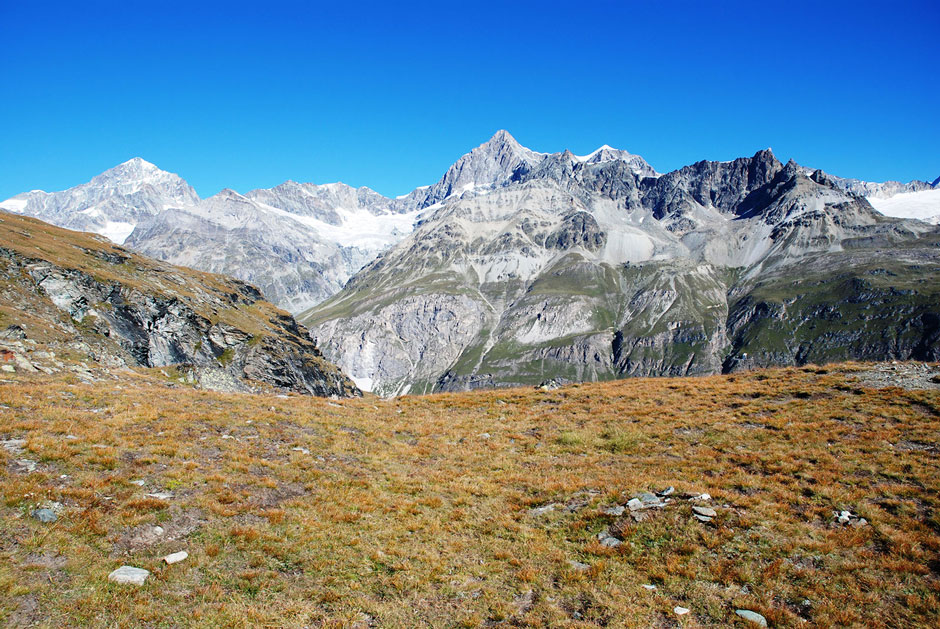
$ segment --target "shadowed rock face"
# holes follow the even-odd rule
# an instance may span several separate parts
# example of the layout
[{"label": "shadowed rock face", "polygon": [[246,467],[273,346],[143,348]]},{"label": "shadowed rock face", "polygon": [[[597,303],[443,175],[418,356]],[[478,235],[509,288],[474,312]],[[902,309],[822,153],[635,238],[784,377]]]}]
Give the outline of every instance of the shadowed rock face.
[{"label": "shadowed rock face", "polygon": [[[933,323],[939,302],[940,236],[925,223],[887,218],[826,175],[779,162],[769,150],[729,162],[700,162],[665,175],[649,174],[620,159],[593,161],[566,153],[547,155],[526,153],[493,138],[500,150],[485,145],[471,158],[507,168],[500,183],[448,197],[427,213],[412,235],[363,269],[333,298],[300,316],[322,342],[325,353],[358,381],[382,394],[534,384],[553,378],[571,381],[635,376],[708,374],[754,366],[856,358],[873,359],[937,356],[939,343]],[[850,298],[857,293],[870,297],[854,305]]]},{"label": "shadowed rock face", "polygon": [[[206,389],[249,391],[261,384],[301,393],[323,396],[349,396],[361,393],[337,368],[325,360],[308,333],[291,316],[265,302],[257,288],[236,280],[201,274],[155,262],[98,241],[86,235],[69,232],[33,220],[3,214],[0,228],[7,246],[0,247],[0,277],[18,287],[18,292],[5,291],[0,297],[6,313],[27,322],[30,328],[41,323],[68,339],[79,339],[87,347],[96,347],[94,359],[100,364],[152,367],[178,366]],[[69,257],[59,260],[57,250]],[[15,233],[18,241],[7,239]]]}]

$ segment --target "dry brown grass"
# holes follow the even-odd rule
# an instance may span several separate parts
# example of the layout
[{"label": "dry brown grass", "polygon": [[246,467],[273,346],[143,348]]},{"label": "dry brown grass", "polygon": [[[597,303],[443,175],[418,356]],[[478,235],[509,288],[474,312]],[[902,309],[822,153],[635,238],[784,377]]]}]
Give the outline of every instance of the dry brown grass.
[{"label": "dry brown grass", "polygon": [[[940,393],[896,389],[868,390],[851,383],[853,365],[826,369],[779,369],[727,377],[635,380],[576,386],[552,392],[522,390],[333,402],[312,398],[230,395],[166,388],[138,378],[119,389],[20,376],[0,386],[0,438],[26,438],[24,457],[39,461],[35,473],[20,474],[8,453],[0,451],[0,622],[34,621],[43,626],[327,626],[457,626],[746,626],[733,612],[741,606],[761,612],[773,626],[937,626],[940,611]],[[649,521],[620,525],[625,544],[613,550],[597,543],[595,534],[618,521],[599,508],[671,484],[679,494],[709,492],[720,517],[708,525],[692,520],[690,502],[682,500]],[[122,563],[150,569],[154,575],[140,588],[108,584],[105,576]],[[28,514],[46,499],[63,502],[67,511],[56,525],[43,525]],[[848,508],[868,519],[868,527],[844,528],[831,524],[836,508]],[[179,549],[190,553],[187,561],[167,567],[160,558]],[[561,506],[537,517],[528,510],[553,502]],[[144,496],[157,491],[173,492],[168,502]],[[680,619],[671,610],[678,604],[693,611]],[[147,537],[154,524],[165,528],[162,538]],[[587,570],[574,570],[568,560],[590,564]]]}]

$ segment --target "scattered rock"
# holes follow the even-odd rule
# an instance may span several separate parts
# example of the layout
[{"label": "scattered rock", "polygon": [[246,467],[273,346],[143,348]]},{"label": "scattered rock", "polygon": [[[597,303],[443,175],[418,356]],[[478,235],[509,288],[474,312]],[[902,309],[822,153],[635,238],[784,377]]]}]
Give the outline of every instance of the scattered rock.
[{"label": "scattered rock", "polygon": [[108,580],[117,583],[126,584],[143,585],[151,573],[147,570],[129,566],[122,566],[115,570],[108,575]]},{"label": "scattered rock", "polygon": [[179,552],[173,553],[163,558],[168,565],[171,565],[182,561],[189,557],[187,551],[181,551]]},{"label": "scattered rock", "polygon": [[173,498],[173,494],[169,492],[157,492],[153,493],[149,493],[145,496],[152,498],[160,500],[169,500]]},{"label": "scattered rock", "polygon": [[12,454],[18,454],[22,452],[27,442],[25,439],[11,439],[0,441],[0,446]]},{"label": "scattered rock", "polygon": [[625,507],[621,505],[614,505],[616,506],[602,507],[601,512],[607,515],[616,516],[621,516],[625,511]]},{"label": "scattered rock", "polygon": [[590,565],[585,563],[574,560],[568,560],[568,564],[572,569],[577,571],[582,572],[589,570]]},{"label": "scattered rock", "polygon": [[613,548],[619,547],[622,543],[622,541],[613,536],[607,531],[602,531],[604,532],[598,533],[597,538],[600,544],[606,547]]},{"label": "scattered rock", "polygon": [[1,370],[8,373],[15,373],[16,370],[14,366],[9,364],[3,364],[1,365],[0,366],[0,370]]},{"label": "scattered rock", "polygon": [[555,508],[564,506],[559,503],[551,503],[543,506],[533,508],[528,511],[528,514],[534,516],[540,516],[550,512],[554,510]]},{"label": "scattered rock", "polygon": [[717,513],[714,509],[706,507],[693,506],[692,509],[695,515],[703,516],[709,518],[713,518],[717,516]]},{"label": "scattered rock", "polygon": [[657,492],[657,496],[661,497],[665,497],[669,496],[675,492],[675,488],[671,486],[659,492]]},{"label": "scattered rock", "polygon": [[56,513],[52,509],[42,508],[41,509],[37,509],[32,512],[32,517],[44,523],[53,523],[57,521],[58,517]]},{"label": "scattered rock", "polygon": [[131,484],[143,487],[146,483],[145,480],[141,479],[137,479],[135,480],[131,480],[130,483]]},{"label": "scattered rock", "polygon": [[293,451],[299,452],[303,454],[308,455],[311,453],[308,449],[301,447],[297,446],[299,447],[293,447],[292,450]]},{"label": "scattered rock", "polygon": [[650,584],[642,584],[641,587],[649,591],[653,591],[657,590],[657,586]]},{"label": "scattered rock", "polygon": [[868,524],[867,520],[847,510],[843,510],[839,511],[834,511],[835,523],[844,526],[852,526],[856,527],[865,526]]},{"label": "scattered rock", "polygon": [[762,627],[768,627],[765,617],[758,613],[750,610],[739,609],[734,612],[742,618]]},{"label": "scattered rock", "polygon": [[690,609],[679,606],[674,607],[674,613],[675,613],[680,616],[688,614],[690,611]]},{"label": "scattered rock", "polygon": [[479,435],[481,439],[482,439],[486,440],[491,439],[491,435],[487,432],[484,432]]},{"label": "scattered rock", "polygon": [[14,461],[15,465],[20,469],[16,470],[23,473],[31,473],[35,471],[37,466],[37,462],[30,459],[19,459]]}]

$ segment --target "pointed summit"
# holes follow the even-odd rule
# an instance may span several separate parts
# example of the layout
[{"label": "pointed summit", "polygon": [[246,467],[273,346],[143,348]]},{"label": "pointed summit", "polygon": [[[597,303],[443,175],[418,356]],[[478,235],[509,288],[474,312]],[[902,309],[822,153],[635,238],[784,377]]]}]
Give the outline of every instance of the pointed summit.
[{"label": "pointed summit", "polygon": [[545,157],[521,145],[508,131],[500,129],[489,140],[465,154],[449,168],[440,181],[426,189],[416,190],[413,194],[419,208],[423,208],[439,203],[452,196],[459,195],[475,190],[492,188],[507,183],[521,172],[527,172]]},{"label": "pointed summit", "polygon": [[508,131],[501,129],[494,133],[494,135],[482,146],[486,146],[509,145],[518,148],[525,149]]}]

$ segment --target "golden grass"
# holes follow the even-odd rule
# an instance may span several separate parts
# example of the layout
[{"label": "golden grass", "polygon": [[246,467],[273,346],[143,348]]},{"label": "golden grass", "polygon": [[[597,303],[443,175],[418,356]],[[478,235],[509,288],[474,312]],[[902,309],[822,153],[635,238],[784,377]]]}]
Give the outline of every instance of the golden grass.
[{"label": "golden grass", "polygon": [[[13,383],[0,384],[0,438],[26,438],[26,450],[15,457],[0,449],[0,622],[34,621],[43,626],[349,627],[476,626],[747,626],[733,611],[743,607],[760,612],[772,626],[936,626],[940,621],[940,469],[940,396],[937,392],[863,389],[851,382],[854,364],[691,379],[643,379],[575,386],[548,393],[526,389],[399,398],[331,401],[294,396],[287,399],[170,389],[137,378],[120,390],[17,375]],[[620,522],[599,509],[672,484],[679,494],[709,492],[719,517],[707,525],[691,519],[691,503],[682,499],[648,522]],[[125,563],[153,571],[145,587],[108,584],[107,573]],[[62,501],[67,511],[55,525],[43,525],[28,515],[43,500]],[[833,511],[847,507],[871,523],[858,529],[833,526]],[[597,543],[597,532],[617,524],[625,542],[615,550]],[[15,470],[12,458],[30,458],[40,463],[32,475]],[[191,556],[180,564],[165,566],[160,558],[181,549]],[[172,491],[171,500],[147,498],[145,493]],[[559,507],[536,516],[530,509],[554,503]],[[693,610],[681,619],[671,611],[677,604]],[[574,569],[568,560],[590,564],[587,570]],[[153,526],[164,527],[163,537],[150,535]]]}]

